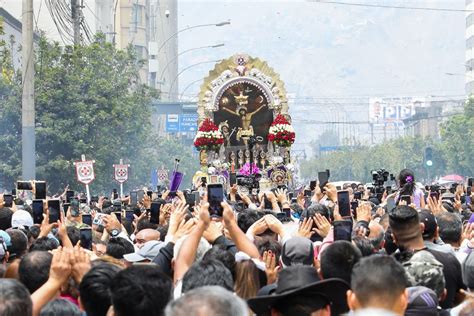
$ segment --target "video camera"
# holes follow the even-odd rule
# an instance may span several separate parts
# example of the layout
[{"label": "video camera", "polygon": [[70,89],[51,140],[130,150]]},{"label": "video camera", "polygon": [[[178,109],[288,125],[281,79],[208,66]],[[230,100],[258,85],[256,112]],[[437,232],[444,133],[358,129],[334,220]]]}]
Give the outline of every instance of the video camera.
[{"label": "video camera", "polygon": [[252,175],[248,176],[242,175],[237,175],[236,178],[236,182],[238,186],[243,186],[249,189],[250,192],[253,189],[258,189],[259,187],[259,181],[261,177],[260,175]]},{"label": "video camera", "polygon": [[380,201],[382,200],[382,196],[385,190],[385,185],[384,187],[385,182],[386,182],[390,180],[392,181],[396,179],[395,178],[393,174],[391,174],[386,170],[382,168],[382,169],[372,171],[372,183],[374,187],[374,192],[378,200]]}]

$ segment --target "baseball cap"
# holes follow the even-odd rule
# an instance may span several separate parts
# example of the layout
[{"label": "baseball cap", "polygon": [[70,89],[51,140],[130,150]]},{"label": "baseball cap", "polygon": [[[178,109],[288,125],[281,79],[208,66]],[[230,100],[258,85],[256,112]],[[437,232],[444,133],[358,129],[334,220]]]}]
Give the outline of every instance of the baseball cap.
[{"label": "baseball cap", "polygon": [[434,235],[438,226],[437,221],[434,215],[429,211],[428,211],[423,210],[419,212],[419,216],[420,222],[424,224],[424,228],[423,235],[422,233],[423,238],[432,238]]},{"label": "baseball cap", "polygon": [[406,272],[409,283],[412,286],[424,286],[434,291],[439,298],[443,294],[445,287],[445,280],[443,272],[443,264],[438,261],[430,252],[423,250],[415,253],[407,262],[403,263],[403,266]]},{"label": "baseball cap", "polygon": [[0,260],[3,260],[6,254],[7,250],[7,246],[5,242],[1,236],[0,238]]},{"label": "baseball cap", "polygon": [[152,261],[158,254],[160,250],[164,245],[164,243],[160,241],[155,240],[151,240],[144,243],[144,244],[138,251],[134,253],[126,254],[123,256],[126,261],[131,262],[137,262],[141,261],[148,260]]},{"label": "baseball cap", "polygon": [[281,259],[284,267],[299,265],[303,265],[312,266],[314,262],[314,252],[313,245],[310,239],[302,237],[293,237],[285,242],[282,249]]},{"label": "baseball cap", "polygon": [[24,210],[18,210],[12,214],[11,225],[13,228],[17,228],[30,227],[34,225],[32,215],[31,217],[30,213]]},{"label": "baseball cap", "polygon": [[435,292],[427,287],[421,286],[416,286],[407,288],[408,292],[408,304],[405,312],[405,316],[438,316],[438,299]]},{"label": "baseball cap", "polygon": [[2,238],[6,245],[7,246],[11,246],[11,238],[9,234],[5,231],[4,230],[0,230],[0,238]]}]

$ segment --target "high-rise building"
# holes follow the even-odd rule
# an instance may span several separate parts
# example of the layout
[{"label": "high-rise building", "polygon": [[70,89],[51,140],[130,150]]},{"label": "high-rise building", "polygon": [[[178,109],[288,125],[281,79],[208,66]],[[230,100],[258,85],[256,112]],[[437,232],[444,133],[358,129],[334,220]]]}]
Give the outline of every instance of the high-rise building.
[{"label": "high-rise building", "polygon": [[[178,45],[177,30],[177,0],[76,0],[80,6],[82,19],[92,34],[100,31],[105,34],[107,41],[114,43],[118,49],[124,49],[131,44],[135,49],[139,57],[145,61],[144,65],[140,73],[141,81],[162,91],[163,100],[177,100],[178,83],[174,83],[170,93],[171,83],[177,76],[177,49]],[[51,14],[51,10],[56,11],[57,7],[50,8],[44,0],[33,0],[35,29],[43,31],[47,38],[65,45],[72,44],[72,36],[65,34],[64,30],[59,30]],[[8,10],[14,18],[21,20],[22,2],[17,0],[2,0],[2,6]],[[70,8],[70,0],[62,0],[62,8]],[[62,15],[69,10],[63,10]]]},{"label": "high-rise building", "polygon": [[466,57],[465,61],[466,71],[466,82],[465,87],[466,95],[470,96],[474,91],[474,73],[473,69],[474,65],[474,0],[466,0],[466,10],[470,10],[466,12]]}]

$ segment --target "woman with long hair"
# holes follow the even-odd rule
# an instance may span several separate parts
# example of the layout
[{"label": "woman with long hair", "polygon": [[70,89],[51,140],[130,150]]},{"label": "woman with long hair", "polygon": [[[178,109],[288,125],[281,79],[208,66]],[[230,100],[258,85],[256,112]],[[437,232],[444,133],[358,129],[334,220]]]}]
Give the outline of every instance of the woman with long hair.
[{"label": "woman with long hair", "polygon": [[425,206],[424,194],[422,190],[416,187],[415,177],[413,171],[408,169],[404,169],[400,171],[398,178],[399,184],[399,191],[397,199],[399,201],[402,196],[411,196],[411,202],[418,208],[424,208]]}]

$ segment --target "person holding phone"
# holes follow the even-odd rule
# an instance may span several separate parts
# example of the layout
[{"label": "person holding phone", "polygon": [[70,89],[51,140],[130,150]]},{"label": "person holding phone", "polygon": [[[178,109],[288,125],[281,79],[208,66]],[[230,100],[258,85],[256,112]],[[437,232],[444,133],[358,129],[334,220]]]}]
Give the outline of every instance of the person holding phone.
[{"label": "person holding phone", "polygon": [[415,177],[413,171],[406,169],[402,169],[398,175],[399,189],[398,193],[395,198],[398,204],[402,196],[411,196],[411,203],[407,203],[408,205],[412,203],[418,208],[425,208],[425,203],[424,194],[422,190],[416,187]]}]

